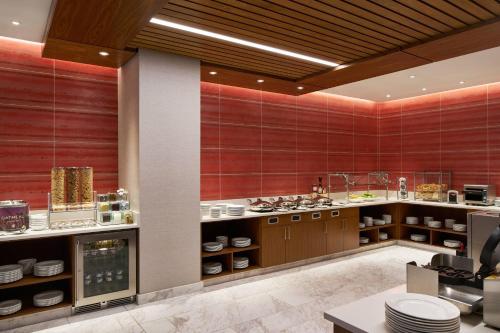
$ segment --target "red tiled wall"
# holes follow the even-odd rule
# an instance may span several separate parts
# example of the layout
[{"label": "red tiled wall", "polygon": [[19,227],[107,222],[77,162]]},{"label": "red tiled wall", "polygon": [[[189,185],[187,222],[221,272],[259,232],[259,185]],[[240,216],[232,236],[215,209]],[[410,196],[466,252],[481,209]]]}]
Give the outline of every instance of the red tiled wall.
[{"label": "red tiled wall", "polygon": [[41,44],[23,42],[0,37],[0,200],[11,199],[21,199],[28,200],[32,208],[42,208],[47,206],[47,193],[50,189],[50,169],[54,166],[94,166],[94,188],[99,191],[107,191],[117,189],[117,71],[114,69],[41,58]]},{"label": "red tiled wall", "polygon": [[412,171],[452,171],[452,188],[461,190],[464,183],[495,184],[500,191],[500,83],[479,86],[378,104],[380,119],[380,169],[391,171],[395,177],[401,175],[411,177]]},{"label": "red tiled wall", "polygon": [[361,100],[317,93],[296,97],[292,96],[202,82],[201,87],[201,200],[208,200],[283,195],[309,192],[313,182],[317,182],[318,176],[323,176],[325,184],[327,172],[344,171],[373,171],[378,169],[377,111],[375,103]]}]

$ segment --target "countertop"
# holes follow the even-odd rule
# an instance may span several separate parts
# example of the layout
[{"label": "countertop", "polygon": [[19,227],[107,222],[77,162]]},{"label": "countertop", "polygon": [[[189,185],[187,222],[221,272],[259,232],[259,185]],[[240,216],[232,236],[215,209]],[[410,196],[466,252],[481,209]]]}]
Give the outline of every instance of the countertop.
[{"label": "countertop", "polygon": [[29,229],[24,233],[6,233],[0,234],[0,242],[9,241],[26,240],[30,239],[43,238],[47,238],[51,237],[72,235],[92,233],[96,233],[110,231],[117,231],[131,229],[135,229],[139,227],[139,225],[135,223],[133,224],[122,224],[103,226],[99,225],[92,227],[73,228],[61,229],[49,229],[41,231],[34,231]]},{"label": "countertop", "polygon": [[[381,198],[381,200],[361,202],[362,203],[351,203],[343,205],[334,206],[322,208],[315,208],[303,210],[298,210],[283,212],[279,212],[275,211],[262,213],[249,211],[247,210],[243,216],[231,216],[223,214],[218,218],[213,218],[205,216],[201,218],[201,223],[215,222],[227,220],[231,220],[255,218],[269,216],[273,216],[297,213],[309,212],[356,207],[372,206],[377,205],[381,205],[395,203],[405,203],[410,204],[430,206],[461,209],[480,210],[487,210],[500,212],[500,207],[492,206],[480,206],[460,204],[449,204],[445,202],[437,202],[414,200],[390,199],[386,200]],[[228,201],[224,201],[224,203],[236,203],[228,199]],[[213,203],[211,202],[200,202],[203,203]],[[239,205],[240,201],[237,202]]]},{"label": "countertop", "polygon": [[[373,295],[333,309],[329,310],[324,313],[324,318],[332,322],[335,326],[339,326],[353,333],[389,333],[392,331],[385,326],[385,300],[388,295],[398,293],[406,293],[406,285],[402,285],[377,294]],[[471,333],[497,333],[500,331],[487,327],[482,321],[481,316],[475,314],[461,317],[461,323],[460,332]]]}]

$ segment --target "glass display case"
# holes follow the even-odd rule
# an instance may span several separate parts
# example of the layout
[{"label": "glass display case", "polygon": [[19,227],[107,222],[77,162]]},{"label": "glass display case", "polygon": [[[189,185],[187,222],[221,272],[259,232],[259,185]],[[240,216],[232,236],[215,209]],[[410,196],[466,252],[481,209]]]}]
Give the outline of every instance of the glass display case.
[{"label": "glass display case", "polygon": [[76,288],[76,296],[75,307],[79,307],[94,304],[102,306],[105,302],[118,299],[129,298],[133,298],[136,293],[136,236],[135,229],[131,231],[127,231],[80,236],[75,238]]},{"label": "glass display case", "polygon": [[414,200],[433,201],[446,201],[446,196],[447,192],[450,188],[451,182],[451,172],[414,172]]},{"label": "glass display case", "polygon": [[358,172],[352,173],[338,173],[328,174],[328,195],[335,193],[341,193],[345,192],[347,197],[344,199],[348,202],[356,202],[373,201],[381,199],[379,195],[381,190],[386,200],[388,199],[389,187],[390,181],[388,172],[372,172],[368,173]]}]

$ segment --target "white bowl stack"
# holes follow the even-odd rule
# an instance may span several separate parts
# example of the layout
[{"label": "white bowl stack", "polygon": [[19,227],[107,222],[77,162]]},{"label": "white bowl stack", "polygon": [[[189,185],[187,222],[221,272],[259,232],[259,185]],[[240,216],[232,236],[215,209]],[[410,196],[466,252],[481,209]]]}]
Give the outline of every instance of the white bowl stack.
[{"label": "white bowl stack", "polygon": [[247,247],[251,245],[251,239],[247,237],[234,237],[236,238],[232,238],[231,241],[232,246],[241,248],[242,247]]},{"label": "white bowl stack", "polygon": [[391,224],[392,222],[392,215],[388,214],[383,214],[382,217],[383,221],[384,219],[385,224]]},{"label": "white bowl stack", "polygon": [[460,248],[462,242],[461,242],[457,240],[444,240],[443,245],[450,248]]},{"label": "white bowl stack", "polygon": [[60,260],[47,260],[49,261],[45,261],[39,262],[34,264],[34,272],[33,272],[35,276],[44,276],[42,277],[53,276],[62,273],[64,270],[64,261]]},{"label": "white bowl stack", "polygon": [[47,291],[36,294],[33,297],[33,305],[37,307],[45,307],[52,306],[58,304],[62,302],[64,298],[64,294],[63,291],[59,290],[49,290],[51,291]]},{"label": "white bowl stack", "polygon": [[385,225],[385,221],[382,219],[373,219],[373,224],[376,226],[380,226]]},{"label": "white bowl stack", "polygon": [[454,232],[455,231],[460,232],[465,232],[467,229],[467,225],[463,224],[454,224],[452,228]]},{"label": "white bowl stack", "polygon": [[8,300],[1,302],[0,303],[0,316],[4,316],[12,314],[17,312],[22,309],[22,304],[21,300],[15,299],[10,299],[12,300]]},{"label": "white bowl stack", "polygon": [[452,229],[454,224],[456,223],[456,220],[454,219],[445,219],[445,227],[449,229]]},{"label": "white bowl stack", "polygon": [[425,242],[427,239],[427,235],[423,234],[412,234],[411,233],[410,238],[412,241],[421,242]]},{"label": "white bowl stack", "polygon": [[243,269],[248,267],[249,265],[249,258],[247,257],[234,257],[233,260],[233,268],[238,269]]},{"label": "white bowl stack", "polygon": [[388,238],[388,234],[385,232],[379,232],[379,239],[380,241],[385,240],[389,239]]},{"label": "white bowl stack", "polygon": [[30,228],[34,231],[40,231],[48,229],[48,222],[47,215],[45,214],[33,214],[31,215],[30,216]]},{"label": "white bowl stack", "polygon": [[370,241],[369,237],[360,237],[359,239],[359,243],[362,244],[368,244]]},{"label": "white bowl stack", "polygon": [[19,280],[23,278],[22,266],[18,264],[14,264],[10,265],[6,265],[0,266],[0,284],[2,284],[14,282]]},{"label": "white bowl stack", "polygon": [[209,275],[213,275],[218,274],[222,272],[222,264],[219,262],[207,262],[202,265],[203,269],[203,273]]},{"label": "white bowl stack", "polygon": [[209,210],[210,217],[213,218],[219,218],[221,215],[221,211],[222,211],[220,207],[211,207]]},{"label": "white bowl stack", "polygon": [[442,222],[440,221],[436,221],[432,220],[434,221],[429,221],[428,223],[428,227],[433,228],[441,228],[442,226]]},{"label": "white bowl stack", "polygon": [[422,294],[407,293],[392,295],[385,301],[385,314],[386,324],[392,331],[404,333],[411,332],[427,332],[432,333],[436,332],[445,333],[458,333],[460,330],[460,310],[454,305],[440,298]]},{"label": "white bowl stack", "polygon": [[359,223],[359,228],[362,229],[366,227],[365,223]]},{"label": "white bowl stack", "polygon": [[214,206],[221,208],[219,209],[221,209],[221,213],[223,214],[227,214],[227,206],[230,204],[224,203],[219,203]]},{"label": "white bowl stack", "polygon": [[429,216],[424,216],[424,225],[426,225],[427,226],[429,222],[434,220],[434,218]]},{"label": "white bowl stack", "polygon": [[216,236],[216,242],[218,242],[222,244],[224,248],[228,247],[229,240],[228,236]]},{"label": "white bowl stack", "polygon": [[28,275],[33,274],[33,272],[34,266],[37,261],[37,259],[33,258],[28,258],[26,259],[22,259],[17,262],[18,264],[22,266],[23,275]]},{"label": "white bowl stack", "polygon": [[245,206],[243,205],[227,205],[227,215],[232,216],[243,216],[245,212]]},{"label": "white bowl stack", "polygon": [[364,224],[365,222],[366,227],[370,227],[373,226],[373,218],[369,216],[364,216],[363,219]]},{"label": "white bowl stack", "polygon": [[211,204],[202,204],[204,203],[200,204],[200,213],[201,217],[209,216],[210,212]]},{"label": "white bowl stack", "polygon": [[223,248],[223,244],[219,242],[207,242],[202,244],[203,250],[207,252],[217,252],[222,250]]},{"label": "white bowl stack", "polygon": [[406,224],[413,225],[417,225],[419,222],[418,217],[411,216],[407,216],[409,217],[406,217]]}]

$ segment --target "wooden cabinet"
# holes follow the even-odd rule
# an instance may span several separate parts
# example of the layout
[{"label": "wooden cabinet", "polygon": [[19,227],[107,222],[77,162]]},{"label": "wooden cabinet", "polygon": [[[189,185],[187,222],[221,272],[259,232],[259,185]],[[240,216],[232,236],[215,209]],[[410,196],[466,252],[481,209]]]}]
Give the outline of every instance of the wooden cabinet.
[{"label": "wooden cabinet", "polygon": [[359,247],[359,210],[350,208],[350,209],[332,210],[327,220],[325,223],[326,231],[326,253],[329,254],[354,249]]},{"label": "wooden cabinet", "polygon": [[317,222],[312,222],[307,224],[308,228],[307,233],[308,238],[307,245],[308,243],[307,253],[307,257],[310,258],[321,256],[326,254],[327,243],[327,239],[326,234],[327,230],[326,221],[319,221]]},{"label": "wooden cabinet", "polygon": [[309,233],[309,223],[301,222],[297,222],[288,226],[288,233],[286,245],[286,262],[292,262],[305,259],[308,257],[309,239],[308,235]]},{"label": "wooden cabinet", "polygon": [[262,229],[261,238],[261,264],[263,267],[267,267],[286,263],[286,242],[288,230],[288,226],[277,226],[275,227],[267,227]]}]

